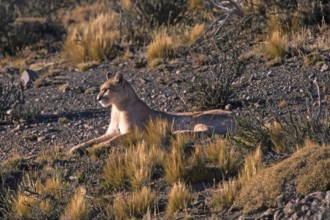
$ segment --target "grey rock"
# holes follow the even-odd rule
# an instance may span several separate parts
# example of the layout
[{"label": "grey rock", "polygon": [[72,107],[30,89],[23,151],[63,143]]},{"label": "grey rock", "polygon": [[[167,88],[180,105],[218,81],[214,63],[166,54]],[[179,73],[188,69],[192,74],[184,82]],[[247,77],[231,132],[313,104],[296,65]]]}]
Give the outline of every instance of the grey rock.
[{"label": "grey rock", "polygon": [[326,192],[325,201],[327,206],[329,207],[330,205],[330,191],[328,191]]},{"label": "grey rock", "polygon": [[323,64],[320,70],[322,72],[327,71],[329,68],[330,67],[326,64]]},{"label": "grey rock", "polygon": [[233,108],[232,104],[228,104],[225,106],[225,110],[231,111]]},{"label": "grey rock", "polygon": [[41,135],[43,136],[39,136],[37,139],[38,142],[40,142],[48,139],[49,137],[46,135]]},{"label": "grey rock", "polygon": [[324,199],[326,195],[324,192],[313,192],[315,193],[310,193],[308,196],[319,200],[320,201]]},{"label": "grey rock", "polygon": [[32,86],[34,82],[35,82],[38,77],[38,74],[34,71],[28,69],[22,72],[24,73],[21,74],[21,78],[20,79],[22,82],[23,83],[24,87],[28,87]]}]

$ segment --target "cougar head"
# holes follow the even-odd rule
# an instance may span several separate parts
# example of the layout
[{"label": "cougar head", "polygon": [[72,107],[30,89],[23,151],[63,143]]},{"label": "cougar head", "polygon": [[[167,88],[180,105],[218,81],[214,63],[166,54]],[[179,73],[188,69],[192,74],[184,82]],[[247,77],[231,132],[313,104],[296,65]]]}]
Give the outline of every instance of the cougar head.
[{"label": "cougar head", "polygon": [[107,80],[101,85],[99,94],[97,95],[97,99],[99,102],[103,107],[107,107],[113,104],[119,103],[123,98],[125,94],[124,89],[124,81],[122,73],[118,72],[114,76],[109,72],[105,75],[107,76]]}]

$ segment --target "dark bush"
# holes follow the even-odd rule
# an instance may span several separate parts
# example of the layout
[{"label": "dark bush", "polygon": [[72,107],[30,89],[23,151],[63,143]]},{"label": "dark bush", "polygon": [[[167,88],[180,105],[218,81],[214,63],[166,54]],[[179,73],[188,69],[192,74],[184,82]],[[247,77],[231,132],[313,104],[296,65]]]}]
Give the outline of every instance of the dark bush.
[{"label": "dark bush", "polygon": [[239,85],[235,84],[242,74],[245,67],[244,63],[238,60],[238,55],[237,51],[233,50],[227,51],[216,49],[218,52],[213,51],[214,58],[210,62],[206,72],[197,74],[194,74],[194,79],[193,83],[190,83],[188,91],[188,103],[192,106],[198,107],[201,110],[223,108],[225,105],[235,101]]},{"label": "dark bush", "polygon": [[174,25],[178,23],[183,20],[188,8],[187,0],[182,0],[178,1],[174,0],[133,0],[132,2],[133,6],[131,10],[126,10],[122,9],[120,5],[113,7],[121,11],[121,30],[124,40],[128,42],[132,42],[135,44],[144,45],[150,41],[152,36],[151,37],[150,31],[158,27],[163,26]]},{"label": "dark bush", "polygon": [[12,81],[5,85],[0,82],[0,121],[16,121],[23,120],[29,122],[35,120],[38,115],[39,115],[40,111],[39,107],[35,106],[30,106],[26,105],[24,91],[24,87],[22,83],[16,84]]}]

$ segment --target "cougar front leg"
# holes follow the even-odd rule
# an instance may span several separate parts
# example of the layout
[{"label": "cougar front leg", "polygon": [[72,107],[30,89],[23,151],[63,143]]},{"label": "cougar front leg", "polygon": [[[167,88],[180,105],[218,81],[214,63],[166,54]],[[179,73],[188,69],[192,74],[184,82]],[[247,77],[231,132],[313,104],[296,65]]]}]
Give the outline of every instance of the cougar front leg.
[{"label": "cougar front leg", "polygon": [[105,134],[99,137],[83,143],[75,146],[70,149],[70,153],[73,154],[77,152],[82,149],[85,149],[96,144],[99,144],[108,140],[112,138],[113,135],[109,134]]}]

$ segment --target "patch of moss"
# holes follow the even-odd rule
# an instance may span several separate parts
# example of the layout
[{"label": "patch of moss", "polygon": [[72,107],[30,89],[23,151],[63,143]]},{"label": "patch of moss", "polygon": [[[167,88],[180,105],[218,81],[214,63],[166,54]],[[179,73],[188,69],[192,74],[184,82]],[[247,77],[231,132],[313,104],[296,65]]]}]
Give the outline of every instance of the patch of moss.
[{"label": "patch of moss", "polygon": [[293,182],[294,183],[295,191],[304,195],[317,191],[325,191],[329,189],[330,183],[330,173],[326,171],[330,170],[330,145],[326,146],[318,146],[313,144],[309,144],[296,152],[290,157],[264,170],[249,181],[245,183],[242,183],[242,188],[233,205],[238,208],[243,208],[243,213],[249,213],[268,207],[274,207],[276,204],[276,198],[280,195],[285,194],[285,186]]}]

